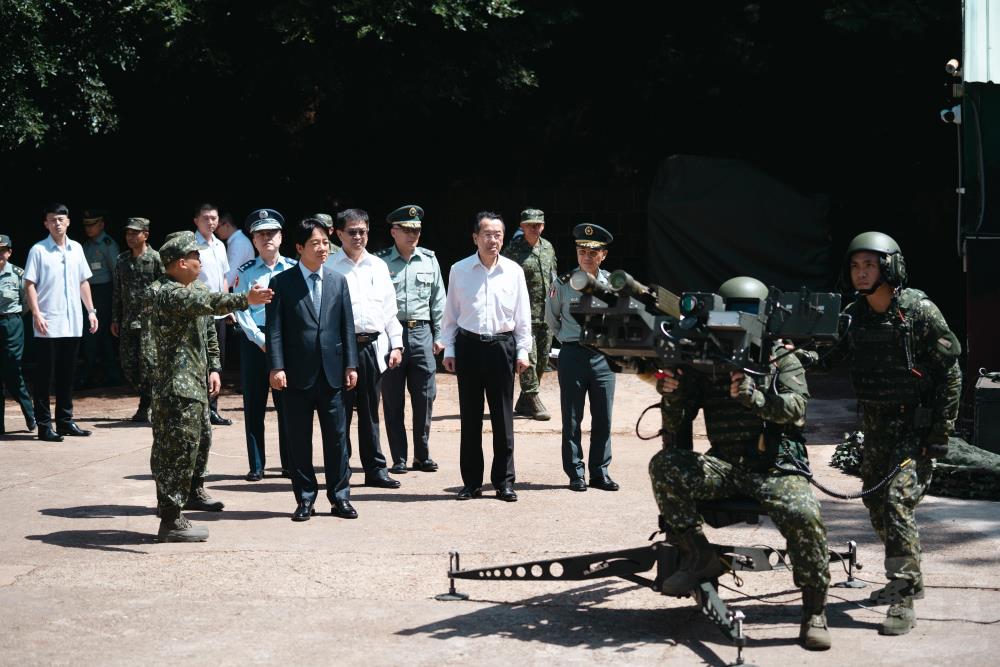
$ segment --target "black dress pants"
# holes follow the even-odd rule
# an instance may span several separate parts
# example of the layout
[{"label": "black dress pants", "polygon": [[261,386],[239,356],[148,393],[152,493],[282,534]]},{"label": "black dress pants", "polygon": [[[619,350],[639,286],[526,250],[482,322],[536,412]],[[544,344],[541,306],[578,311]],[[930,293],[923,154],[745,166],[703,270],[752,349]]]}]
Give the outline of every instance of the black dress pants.
[{"label": "black dress pants", "polygon": [[349,435],[355,405],[357,405],[359,450],[361,462],[367,479],[375,477],[386,468],[386,459],[380,447],[379,409],[381,393],[381,374],[376,357],[377,349],[375,342],[364,344],[358,343],[358,381],[354,390],[346,392],[344,398],[346,417],[346,431]]},{"label": "black dress pants", "polygon": [[250,472],[263,472],[266,466],[265,429],[266,408],[269,391],[273,398],[278,420],[278,445],[281,468],[286,471],[291,469],[290,457],[288,453],[288,439],[283,418],[285,392],[271,389],[269,385],[269,376],[270,366],[268,356],[257,344],[240,334],[240,367],[243,396],[245,431]]},{"label": "black dress pants", "polygon": [[50,338],[35,337],[34,342],[36,361],[36,369],[33,388],[34,410],[38,428],[50,427],[52,422],[49,402],[50,396],[50,383],[54,381],[56,404],[55,416],[57,424],[64,425],[73,420],[73,412],[72,395],[77,355],[81,337]]},{"label": "black dress pants", "polygon": [[516,345],[513,335],[502,336],[492,341],[484,341],[460,332],[455,341],[455,359],[461,417],[460,466],[464,486],[473,490],[483,485],[484,459],[482,448],[484,395],[489,407],[493,436],[493,459],[491,469],[491,481],[497,490],[515,482],[513,422],[513,394],[516,352]]},{"label": "black dress pants", "polygon": [[318,416],[322,435],[323,455],[328,499],[333,504],[338,500],[349,500],[351,471],[349,466],[346,442],[346,428],[342,388],[332,388],[324,375],[321,370],[313,387],[305,390],[289,388],[285,389],[283,416],[289,440],[289,455],[291,459],[293,491],[298,502],[315,502],[318,492],[318,484],[314,466],[312,440],[314,410]]}]

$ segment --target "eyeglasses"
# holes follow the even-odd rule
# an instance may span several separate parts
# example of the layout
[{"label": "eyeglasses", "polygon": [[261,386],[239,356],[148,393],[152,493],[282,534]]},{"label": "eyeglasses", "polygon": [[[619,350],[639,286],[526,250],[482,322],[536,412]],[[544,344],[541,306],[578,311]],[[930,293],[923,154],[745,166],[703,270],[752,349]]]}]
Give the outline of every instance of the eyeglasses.
[{"label": "eyeglasses", "polygon": [[368,229],[356,228],[351,228],[353,229],[344,230],[344,233],[350,236],[355,237],[362,237],[368,234]]}]

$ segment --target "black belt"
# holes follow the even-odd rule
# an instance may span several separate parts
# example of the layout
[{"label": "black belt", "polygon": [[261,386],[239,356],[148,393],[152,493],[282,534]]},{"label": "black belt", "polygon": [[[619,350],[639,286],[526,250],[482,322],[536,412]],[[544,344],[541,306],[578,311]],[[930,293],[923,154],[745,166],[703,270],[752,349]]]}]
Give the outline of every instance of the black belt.
[{"label": "black belt", "polygon": [[424,320],[401,320],[400,322],[402,326],[406,327],[408,329],[414,329],[420,326],[427,325],[431,322]]},{"label": "black belt", "polygon": [[0,314],[0,319],[18,318],[22,317],[22,313],[2,313],[4,314]]},{"label": "black belt", "polygon": [[503,332],[496,334],[482,334],[476,333],[460,328],[459,327],[458,333],[463,336],[484,342],[491,342],[504,341],[509,339],[513,336],[513,332]]},{"label": "black belt", "polygon": [[367,344],[372,342],[376,340],[379,336],[381,332],[375,332],[371,333],[356,333],[356,339],[359,344]]}]

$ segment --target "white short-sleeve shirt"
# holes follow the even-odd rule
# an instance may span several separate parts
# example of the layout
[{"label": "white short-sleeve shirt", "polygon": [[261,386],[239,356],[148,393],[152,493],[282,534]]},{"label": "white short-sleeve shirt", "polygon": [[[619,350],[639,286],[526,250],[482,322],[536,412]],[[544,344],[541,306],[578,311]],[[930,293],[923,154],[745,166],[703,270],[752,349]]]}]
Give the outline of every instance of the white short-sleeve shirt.
[{"label": "white short-sleeve shirt", "polygon": [[[35,337],[56,338],[81,337],[83,333],[83,316],[80,293],[80,284],[93,276],[80,243],[68,238],[62,248],[49,236],[31,247],[26,261],[24,279],[35,284],[39,311],[47,322],[48,332],[44,336],[35,328]],[[110,321],[111,313],[102,315]]]}]

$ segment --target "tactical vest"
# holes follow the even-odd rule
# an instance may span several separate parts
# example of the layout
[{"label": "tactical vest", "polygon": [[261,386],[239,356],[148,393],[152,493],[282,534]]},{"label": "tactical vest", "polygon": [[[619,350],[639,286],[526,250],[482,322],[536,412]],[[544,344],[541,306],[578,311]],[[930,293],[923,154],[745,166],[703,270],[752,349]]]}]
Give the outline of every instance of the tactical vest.
[{"label": "tactical vest", "polygon": [[908,318],[909,307],[922,297],[922,293],[906,294],[916,290],[906,290],[885,314],[873,313],[864,303],[863,308],[867,311],[853,321],[847,334],[851,348],[851,377],[857,399],[862,402],[915,405],[921,401],[921,380],[918,373],[914,372],[912,323]]}]

